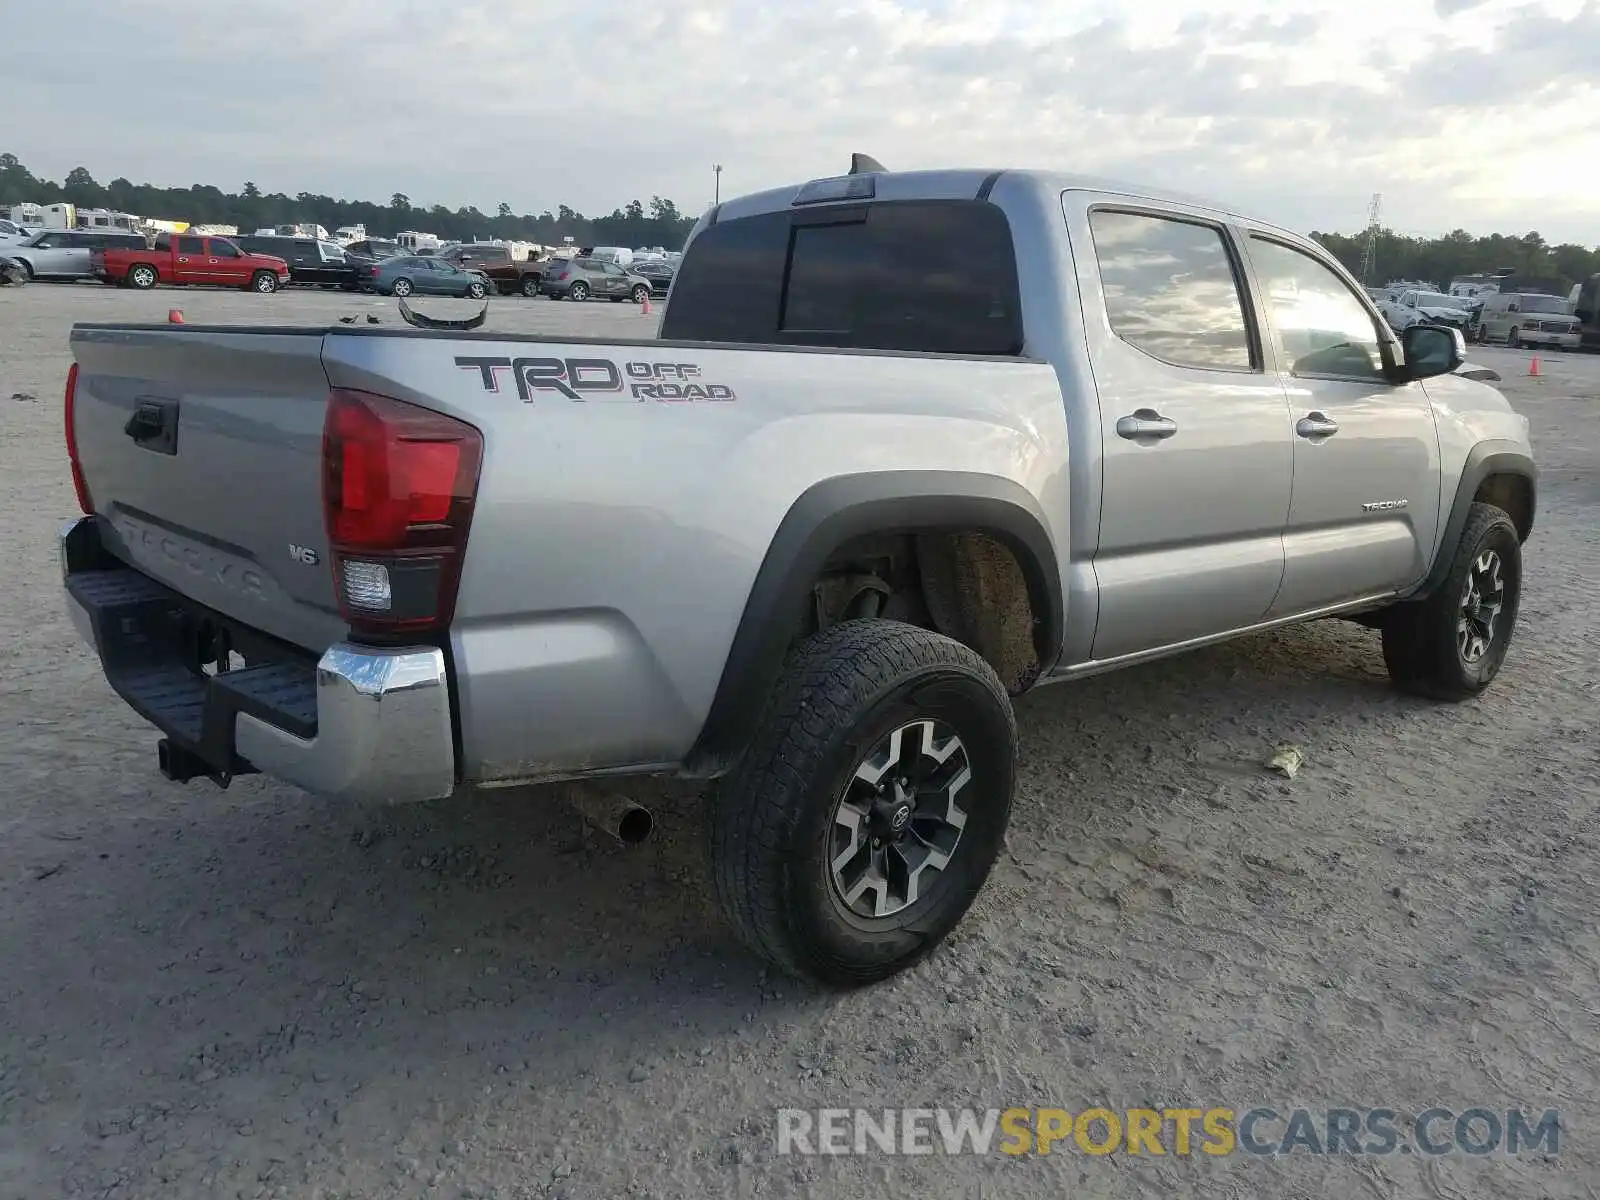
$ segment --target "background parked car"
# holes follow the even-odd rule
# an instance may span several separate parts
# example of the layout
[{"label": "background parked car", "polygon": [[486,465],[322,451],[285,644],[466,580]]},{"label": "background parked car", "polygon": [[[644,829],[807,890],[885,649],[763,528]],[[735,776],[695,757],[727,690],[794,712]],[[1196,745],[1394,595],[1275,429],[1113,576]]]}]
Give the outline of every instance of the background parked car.
[{"label": "background parked car", "polygon": [[407,255],[364,266],[361,287],[386,295],[405,296],[415,293],[420,294],[480,298],[487,295],[491,287],[490,280],[480,272],[465,270],[438,256]]},{"label": "background parked car", "polygon": [[1563,349],[1577,349],[1581,344],[1581,321],[1569,311],[1567,300],[1558,296],[1533,293],[1502,293],[1487,295],[1479,323],[1477,340],[1484,344],[1503,340],[1509,347],[1540,346]]},{"label": "background parked car", "polygon": [[344,248],[347,261],[355,262],[358,266],[382,261],[409,253],[396,242],[384,239],[368,238],[347,244]]},{"label": "background parked car", "polygon": [[553,261],[551,272],[545,276],[542,286],[544,293],[554,299],[570,299],[576,301],[603,298],[618,302],[629,299],[641,305],[653,291],[651,281],[644,276],[632,273],[623,267],[611,262],[579,257],[564,262]]},{"label": "background parked car", "polygon": [[1453,327],[1466,332],[1470,323],[1467,301],[1436,292],[1407,290],[1399,293],[1397,299],[1379,303],[1380,310],[1392,328],[1398,332],[1418,323]]},{"label": "background parked car", "polygon": [[480,271],[489,279],[500,294],[518,293],[529,297],[538,296],[548,260],[527,259],[516,260],[507,246],[462,244],[440,251],[437,257],[467,269]]},{"label": "background parked car", "polygon": [[71,280],[93,278],[91,255],[95,250],[116,249],[144,249],[147,243],[141,235],[125,231],[103,230],[46,230],[20,242],[7,244],[6,255],[24,265],[32,278]]},{"label": "background parked car", "polygon": [[29,235],[28,231],[8,219],[0,218],[0,244],[19,242],[26,239]]},{"label": "background parked car", "polygon": [[334,243],[309,237],[265,236],[238,236],[231,239],[246,253],[266,255],[283,259],[290,267],[291,284],[337,286],[353,291],[359,283],[357,264],[348,261],[343,248]]},{"label": "background parked car", "polygon": [[665,296],[669,290],[674,277],[676,268],[664,259],[635,259],[628,269],[644,277],[650,281],[652,293]]}]

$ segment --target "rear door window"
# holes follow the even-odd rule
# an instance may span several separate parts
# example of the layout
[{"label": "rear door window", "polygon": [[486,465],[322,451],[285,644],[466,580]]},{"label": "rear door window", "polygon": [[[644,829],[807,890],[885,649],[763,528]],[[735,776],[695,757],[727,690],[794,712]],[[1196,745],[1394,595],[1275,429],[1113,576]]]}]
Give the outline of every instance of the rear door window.
[{"label": "rear door window", "polygon": [[176,249],[179,254],[189,255],[204,254],[204,240],[197,237],[179,237],[177,241]]},{"label": "rear door window", "polygon": [[1014,252],[1009,224],[998,207],[979,201],[892,201],[860,206],[784,211],[716,223],[698,234],[675,275],[674,298],[660,329],[663,338],[807,345],[973,355],[1016,355],[1023,341]]},{"label": "rear door window", "polygon": [[1153,214],[1096,209],[1089,219],[1107,315],[1112,331],[1125,342],[1153,358],[1176,366],[1215,370],[1251,371],[1255,369],[1243,302],[1234,264],[1221,230],[1215,226]]}]

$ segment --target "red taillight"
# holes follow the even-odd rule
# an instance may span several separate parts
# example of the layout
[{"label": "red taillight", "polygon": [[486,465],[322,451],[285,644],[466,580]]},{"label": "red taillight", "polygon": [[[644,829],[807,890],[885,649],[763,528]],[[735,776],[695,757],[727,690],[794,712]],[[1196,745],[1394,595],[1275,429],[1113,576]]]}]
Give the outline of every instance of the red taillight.
[{"label": "red taillight", "polygon": [[366,272],[368,276],[374,277],[378,275],[380,269],[376,264],[368,267]]},{"label": "red taillight", "polygon": [[80,366],[75,362],[69,368],[65,387],[64,408],[65,440],[76,497],[82,512],[87,515],[93,515],[94,507],[79,460],[75,424],[75,410],[76,392]]},{"label": "red taillight", "polygon": [[570,273],[570,269],[564,267],[559,269],[559,270],[555,277],[559,282],[567,279]]},{"label": "red taillight", "polygon": [[360,391],[336,390],[330,395],[325,423],[323,454],[323,501],[340,611],[354,632],[375,636],[438,631],[452,618],[482,457],[482,436],[477,429],[461,421],[400,401]]}]

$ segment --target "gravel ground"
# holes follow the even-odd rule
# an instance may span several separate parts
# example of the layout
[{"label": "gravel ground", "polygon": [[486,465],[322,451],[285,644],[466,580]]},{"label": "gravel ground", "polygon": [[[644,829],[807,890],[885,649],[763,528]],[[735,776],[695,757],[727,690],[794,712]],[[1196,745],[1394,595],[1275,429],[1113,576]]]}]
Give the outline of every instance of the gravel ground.
[{"label": "gravel ground", "polygon": [[[898,981],[841,998],[771,977],[734,947],[707,904],[690,796],[668,803],[659,840],[625,853],[597,843],[568,815],[521,793],[416,808],[345,811],[255,777],[226,791],[158,778],[151,732],[115,698],[62,615],[52,534],[75,510],[60,435],[67,329],[74,320],[158,319],[177,304],[192,321],[293,323],[370,310],[395,323],[391,302],[294,292],[271,296],[38,286],[0,290],[0,772],[9,783],[0,820],[0,1194],[9,1197],[458,1197],[955,1196],[1596,1196],[1599,1127],[1584,1103],[1600,1090],[1600,954],[1592,916],[1600,853],[1594,582],[1600,578],[1600,359],[1542,355],[1543,380],[1526,378],[1527,354],[1475,349],[1531,421],[1544,475],[1520,631],[1501,679],[1480,702],[1444,708],[1399,697],[1387,687],[1375,633],[1333,621],[1033,695],[1020,705],[1024,772],[1008,850],[980,902],[948,947]],[[777,1106],[1129,1106],[1561,1108],[1564,1125],[1558,1157],[1090,1157],[1069,1144],[1048,1156],[783,1158],[773,1146]],[[496,300],[489,327],[618,335],[654,329],[634,307]],[[1300,745],[1307,765],[1291,782],[1265,773],[1261,762],[1282,741]]]}]

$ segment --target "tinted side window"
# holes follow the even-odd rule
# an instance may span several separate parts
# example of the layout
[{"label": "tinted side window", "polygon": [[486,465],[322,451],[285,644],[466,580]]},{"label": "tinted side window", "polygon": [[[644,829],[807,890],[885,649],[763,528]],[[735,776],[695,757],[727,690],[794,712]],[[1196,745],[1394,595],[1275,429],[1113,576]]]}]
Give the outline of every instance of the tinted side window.
[{"label": "tinted side window", "polygon": [[1330,268],[1304,252],[1258,237],[1250,238],[1250,252],[1283,356],[1295,376],[1326,376],[1382,380],[1386,376],[1377,326],[1349,286]]},{"label": "tinted side window", "polygon": [[1168,218],[1103,210],[1091,212],[1089,218],[1109,322],[1118,337],[1153,357],[1177,366],[1244,371],[1255,369],[1240,290],[1222,232],[1214,227]]},{"label": "tinted side window", "polygon": [[196,237],[179,237],[177,240],[176,249],[179,254],[200,254],[204,252],[204,246],[203,239]]},{"label": "tinted side window", "polygon": [[982,201],[901,201],[841,209],[771,213],[719,223],[698,234],[676,274],[673,302],[663,320],[662,337],[980,355],[1019,354],[1023,339],[1013,245],[1008,221],[998,208]]}]

